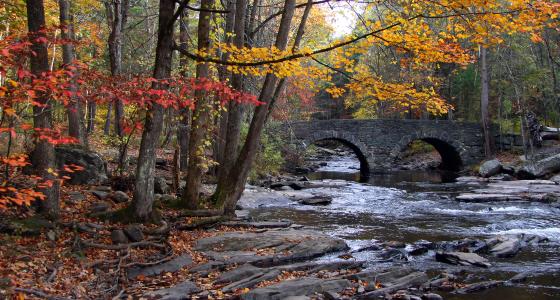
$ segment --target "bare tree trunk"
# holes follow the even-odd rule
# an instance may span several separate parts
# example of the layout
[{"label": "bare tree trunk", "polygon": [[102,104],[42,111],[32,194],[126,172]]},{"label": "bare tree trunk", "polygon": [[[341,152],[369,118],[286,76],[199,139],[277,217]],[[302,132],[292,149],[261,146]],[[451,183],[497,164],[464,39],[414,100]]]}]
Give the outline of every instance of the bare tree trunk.
[{"label": "bare tree trunk", "polygon": [[[109,51],[110,69],[112,76],[120,76],[122,73],[122,37],[127,18],[128,10],[128,0],[112,0],[111,3],[105,2],[107,13],[108,23],[110,26],[110,33],[108,41]],[[115,134],[121,137],[123,136],[123,127],[124,107],[122,101],[117,98],[114,103],[115,109],[115,122],[114,126]]]},{"label": "bare tree trunk", "polygon": [[[218,170],[218,178],[222,172],[223,173],[225,160],[227,161],[228,157],[230,154],[226,149],[226,141],[228,134],[228,122],[231,109],[229,108],[226,110],[221,112],[219,120],[218,131],[218,137],[214,144],[214,155],[215,159],[218,163],[217,172]],[[241,0],[237,1],[229,0],[227,9],[229,12],[226,19],[224,39],[224,42],[230,44],[232,39],[231,36],[234,30],[235,22],[237,22],[237,17],[236,5],[242,5],[238,2],[245,2],[245,0]],[[226,66],[224,65],[218,67],[219,78],[221,82],[226,82],[231,75]],[[222,55],[222,60],[227,60],[229,56],[227,52]],[[243,39],[244,33],[244,28],[242,28],[241,39]],[[234,32],[235,36],[237,37],[238,33]]]},{"label": "bare tree trunk", "polygon": [[[87,145],[87,138],[85,130],[85,126],[82,103],[77,94],[77,84],[76,79],[77,75],[75,72],[72,76],[70,90],[72,94],[70,102],[67,107],[68,121],[68,130],[69,136],[76,138],[81,145]],[[71,12],[70,4],[68,0],[59,0],[60,20],[60,24],[63,26],[61,36],[64,39],[73,41],[75,39],[74,30],[73,16]],[[73,45],[70,43],[66,43],[62,45],[63,55],[63,62],[65,66],[70,66],[75,61],[75,53]]]},{"label": "bare tree trunk", "polygon": [[[152,208],[154,197],[154,176],[156,155],[155,151],[162,128],[163,116],[163,108],[160,104],[153,103],[147,114],[139,152],[138,162],[136,172],[135,188],[132,202],[130,207],[132,219],[146,221],[152,217]],[[154,78],[159,79],[168,79],[171,75],[172,58],[174,39],[174,32],[173,19],[175,4],[175,0],[160,0],[159,11],[158,41],[156,51],[156,58],[154,70]],[[156,89],[166,89],[169,87],[165,84],[155,82],[153,88]]]},{"label": "bare tree trunk", "polygon": [[[228,175],[218,184],[216,192],[214,196],[218,204],[224,205],[224,213],[228,215],[234,214],[235,205],[240,197],[244,189],[248,174],[260,143],[260,136],[267,118],[270,106],[270,100],[273,96],[278,78],[272,74],[268,74],[265,79],[259,98],[264,104],[256,107],[246,139],[240,154]],[[282,50],[286,49],[291,22],[294,14],[295,6],[295,0],[285,0],[284,8],[275,44],[276,48]]]},{"label": "bare tree trunk", "polygon": [[93,132],[95,128],[95,124],[96,110],[97,109],[95,101],[90,101],[88,104],[88,114],[87,127],[87,131],[88,133],[92,133]]},{"label": "bare tree trunk", "polygon": [[110,133],[111,116],[112,112],[112,104],[108,103],[107,105],[107,109],[106,118],[104,126],[104,134],[107,135]]},{"label": "bare tree trunk", "polygon": [[480,46],[480,52],[481,74],[481,119],[483,130],[485,144],[484,142],[485,155],[488,158],[492,156],[491,134],[490,121],[488,109],[489,101],[489,83],[487,61],[487,50],[484,46]]},{"label": "bare tree trunk", "polygon": [[[186,171],[188,165],[189,147],[191,112],[189,108],[182,108],[180,111],[180,121],[177,130],[177,138],[179,146],[179,151],[180,155],[179,157],[180,171]],[[188,40],[188,17],[187,10],[182,10],[180,17],[180,26],[179,24],[180,31],[179,40],[181,48],[187,50]],[[179,62],[181,70],[181,74],[184,78],[188,77],[187,71],[186,69],[188,65],[188,59],[185,55],[181,53]]]},{"label": "bare tree trunk", "polygon": [[[43,179],[52,181],[52,186],[41,188],[38,191],[43,193],[46,198],[40,202],[39,210],[42,214],[51,219],[57,219],[60,213],[59,198],[59,181],[48,171],[56,169],[54,146],[46,140],[35,138],[35,148],[31,156],[31,160],[35,173]],[[27,0],[26,2],[28,29],[33,38],[31,48],[35,55],[31,55],[30,60],[31,71],[34,76],[39,77],[45,72],[49,71],[48,53],[46,44],[36,40],[40,37],[45,38],[45,33],[40,31],[45,28],[45,22],[44,5],[43,0]],[[35,100],[42,106],[33,106],[33,120],[35,128],[52,129],[52,108],[49,102],[49,94],[40,92]]]},{"label": "bare tree trunk", "polygon": [[[297,51],[300,45],[304,33],[307,20],[313,5],[313,0],[308,0],[297,31],[294,39],[294,43],[292,49],[293,53]],[[273,112],[275,104],[277,100],[280,96],[285,86],[287,80],[286,76],[280,80],[277,86],[273,97],[270,102],[269,116]]]},{"label": "bare tree trunk", "polygon": [[[243,111],[240,103],[233,101],[231,101],[228,105],[227,129],[225,133],[225,144],[223,148],[223,153],[220,167],[218,175],[218,181],[223,181],[230,171],[238,155],[239,148],[240,132],[242,120],[242,115]],[[245,30],[246,18],[247,0],[237,0],[235,6],[234,39],[233,43],[235,47],[242,48],[245,43]],[[243,75],[239,73],[235,73],[232,77],[232,87],[237,90],[242,91],[243,89]]]},{"label": "bare tree trunk", "polygon": [[[209,123],[210,111],[211,107],[207,93],[200,90],[195,91],[196,106],[193,112],[191,135],[190,134],[189,156],[186,181],[186,187],[183,193],[182,198],[183,205],[191,209],[197,209],[201,184],[201,177],[205,171],[204,144],[204,140],[207,136]],[[209,10],[213,2],[212,0],[201,0],[201,10],[199,15],[198,32],[198,50],[202,51],[209,48],[211,42],[209,37],[210,29],[211,12]],[[209,72],[209,65],[206,63],[199,63],[196,68],[196,79],[203,79],[208,78]]]}]

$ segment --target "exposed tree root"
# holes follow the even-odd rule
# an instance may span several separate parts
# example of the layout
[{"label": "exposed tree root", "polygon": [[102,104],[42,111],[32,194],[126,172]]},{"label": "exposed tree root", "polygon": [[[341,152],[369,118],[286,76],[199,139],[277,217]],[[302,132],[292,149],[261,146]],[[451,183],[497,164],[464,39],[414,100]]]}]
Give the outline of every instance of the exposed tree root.
[{"label": "exposed tree root", "polygon": [[212,217],[208,217],[197,219],[192,220],[192,222],[187,224],[183,223],[177,223],[175,227],[175,229],[180,230],[189,230],[209,228],[214,226],[220,223],[231,220],[231,218],[227,216],[210,216]]}]

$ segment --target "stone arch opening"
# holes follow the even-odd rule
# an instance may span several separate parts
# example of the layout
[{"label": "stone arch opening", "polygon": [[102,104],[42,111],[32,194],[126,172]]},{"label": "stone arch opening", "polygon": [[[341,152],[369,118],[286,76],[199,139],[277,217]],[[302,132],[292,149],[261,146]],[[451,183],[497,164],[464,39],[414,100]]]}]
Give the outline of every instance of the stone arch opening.
[{"label": "stone arch opening", "polygon": [[317,137],[310,140],[308,146],[315,143],[323,141],[334,141],[339,143],[345,146],[351,150],[355,154],[359,161],[360,165],[360,175],[363,177],[368,177],[370,174],[370,169],[368,161],[364,150],[354,142],[349,139],[339,137],[325,136],[320,136],[322,137]]},{"label": "stone arch opening", "polygon": [[444,170],[454,171],[458,171],[462,169],[463,165],[463,161],[457,146],[453,145],[450,143],[441,139],[430,137],[423,138],[419,138],[411,140],[406,143],[401,147],[400,152],[404,151],[412,142],[419,140],[424,142],[434,147],[439,154],[441,158],[441,162],[438,168]]}]

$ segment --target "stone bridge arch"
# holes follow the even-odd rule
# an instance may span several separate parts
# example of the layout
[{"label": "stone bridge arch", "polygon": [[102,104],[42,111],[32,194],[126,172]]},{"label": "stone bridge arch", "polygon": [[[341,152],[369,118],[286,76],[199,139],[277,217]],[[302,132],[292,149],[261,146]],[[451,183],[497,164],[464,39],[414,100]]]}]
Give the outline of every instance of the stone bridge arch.
[{"label": "stone bridge arch", "polygon": [[426,142],[434,147],[441,157],[441,163],[440,168],[447,170],[459,171],[464,167],[468,159],[466,156],[466,149],[465,145],[458,141],[451,138],[448,133],[444,131],[445,132],[418,132],[408,135],[403,136],[393,148],[390,153],[391,161],[394,162],[401,158],[401,155],[411,143],[418,140]]},{"label": "stone bridge arch", "polygon": [[318,131],[308,136],[304,140],[304,147],[307,147],[316,142],[326,140],[332,140],[337,141],[351,149],[356,155],[359,160],[360,164],[360,173],[364,176],[368,176],[370,173],[370,166],[368,160],[368,150],[367,146],[363,143],[355,136],[349,132],[341,131],[327,130],[329,131]]}]

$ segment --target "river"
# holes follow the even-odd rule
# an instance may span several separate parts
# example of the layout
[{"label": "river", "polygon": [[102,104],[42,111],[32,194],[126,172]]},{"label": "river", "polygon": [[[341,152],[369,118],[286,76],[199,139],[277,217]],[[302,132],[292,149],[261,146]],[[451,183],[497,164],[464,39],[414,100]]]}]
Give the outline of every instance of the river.
[{"label": "river", "polygon": [[[435,261],[433,251],[417,256],[411,256],[405,261],[380,262],[381,251],[366,251],[352,254],[356,260],[366,260],[371,268],[387,268],[398,265],[405,265],[437,275],[443,270],[459,273],[468,283],[492,279],[507,279],[520,272],[544,272],[521,285],[500,287],[474,294],[462,295],[441,293],[445,299],[544,299],[560,299],[560,210],[543,203],[516,202],[462,203],[453,199],[459,192],[474,188],[474,186],[455,181],[456,175],[434,171],[399,171],[386,174],[373,174],[369,179],[361,179],[358,170],[359,164],[356,159],[336,156],[315,172],[307,175],[312,180],[321,180],[328,183],[336,183],[337,187],[321,187],[304,191],[331,195],[333,199],[331,204],[323,206],[310,206],[287,202],[266,203],[252,209],[250,215],[256,219],[289,219],[296,223],[315,228],[331,235],[345,239],[353,250],[369,245],[386,241],[404,242],[409,246],[424,242],[454,241],[466,238],[484,239],[495,235],[524,233],[535,234],[549,238],[547,243],[526,247],[513,258],[502,258],[488,257],[493,266],[487,269],[473,267],[461,267],[449,265]],[[337,259],[336,255],[322,259]]]}]

